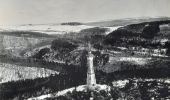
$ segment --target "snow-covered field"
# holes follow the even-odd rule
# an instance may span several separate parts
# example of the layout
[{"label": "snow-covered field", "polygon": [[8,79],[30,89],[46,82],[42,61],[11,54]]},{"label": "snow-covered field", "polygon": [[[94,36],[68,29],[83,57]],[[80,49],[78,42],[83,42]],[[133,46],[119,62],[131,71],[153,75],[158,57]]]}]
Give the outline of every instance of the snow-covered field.
[{"label": "snow-covered field", "polygon": [[135,53],[143,55],[148,55],[158,57],[168,57],[166,54],[167,49],[159,49],[161,50],[157,49],[153,49],[152,51],[150,50],[152,53],[150,53],[149,54],[149,49],[145,49],[144,51],[144,49],[140,51],[134,51]]},{"label": "snow-covered field", "polygon": [[[147,82],[151,81],[149,82],[153,81],[160,82],[168,84],[170,84],[170,79],[168,78],[163,78],[155,79],[149,78],[151,79],[147,78],[149,79],[145,78],[147,79],[141,79],[143,78],[139,79],[141,78],[137,79],[133,79],[133,81],[139,82],[139,81],[143,82]],[[112,84],[115,88],[116,87],[123,88],[128,82],[129,84],[129,80],[127,79],[123,79],[125,80],[121,80],[113,81]]]},{"label": "snow-covered field", "polygon": [[46,39],[44,38],[31,38],[27,37],[29,38],[23,37],[19,37],[7,35],[2,35],[1,33],[0,38],[0,53],[3,54],[10,54],[14,56],[20,56],[20,52],[28,48],[30,48],[37,44],[41,43],[42,42],[46,41]]},{"label": "snow-covered field", "polygon": [[0,83],[2,83],[10,81],[14,81],[26,79],[34,79],[40,77],[47,77],[53,74],[58,74],[60,73],[52,70],[41,68],[31,67],[21,66],[15,65],[4,63],[0,63]]},{"label": "snow-covered field", "polygon": [[128,82],[129,84],[129,80],[119,80],[117,81],[113,81],[112,84],[115,88],[116,87],[123,88]]},{"label": "snow-covered field", "polygon": [[120,59],[118,60],[122,61],[126,61],[133,62],[137,64],[142,65],[146,64],[148,60],[151,60],[151,58],[145,58],[131,57],[120,57]]},{"label": "snow-covered field", "polygon": [[[68,25],[56,25],[45,24],[41,25],[20,25],[16,26],[18,25],[13,26],[15,25],[3,26],[1,24],[0,29],[0,31],[26,31],[37,32],[49,34],[62,34],[74,32],[77,33],[84,29],[86,29],[96,27],[96,26],[79,25],[74,26]],[[113,31],[119,28],[120,27],[122,26],[116,26],[114,27],[102,27],[104,28],[108,28],[108,31],[105,33],[108,34]]]},{"label": "snow-covered field", "polygon": [[123,26],[115,26],[113,27],[105,27],[103,28],[107,28],[110,29],[106,32],[106,36],[107,35],[111,32],[116,30],[121,27]]},{"label": "snow-covered field", "polygon": [[78,32],[82,30],[83,29],[91,28],[95,26],[80,25],[75,26],[67,25],[51,25],[45,24],[43,25],[27,25],[11,26],[0,26],[1,29],[3,29],[3,31],[28,31],[37,32],[49,34],[60,34],[74,32]]},{"label": "snow-covered field", "polygon": [[113,62],[124,61],[130,62],[140,65],[144,65],[145,64],[150,60],[152,59],[149,57],[141,58],[143,57],[110,57],[109,62]]}]

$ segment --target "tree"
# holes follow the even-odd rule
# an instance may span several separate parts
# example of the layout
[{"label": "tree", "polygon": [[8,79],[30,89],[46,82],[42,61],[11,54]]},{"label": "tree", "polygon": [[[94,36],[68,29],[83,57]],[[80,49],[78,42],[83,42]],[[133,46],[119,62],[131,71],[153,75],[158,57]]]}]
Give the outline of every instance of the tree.
[{"label": "tree", "polygon": [[39,59],[42,59],[43,56],[51,50],[48,48],[44,48],[42,49],[37,53],[32,57]]},{"label": "tree", "polygon": [[166,42],[164,47],[167,48],[166,55],[170,56],[170,42],[168,42],[170,41]]},{"label": "tree", "polygon": [[73,50],[78,46],[68,41],[60,39],[55,39],[57,40],[52,41],[51,48],[54,50],[63,51],[64,50],[68,51],[66,50],[71,51]]},{"label": "tree", "polygon": [[160,31],[159,25],[149,25],[145,27],[144,28],[142,32],[142,35],[144,38],[151,39]]},{"label": "tree", "polygon": [[168,48],[166,53],[169,57],[170,55],[170,48]]}]

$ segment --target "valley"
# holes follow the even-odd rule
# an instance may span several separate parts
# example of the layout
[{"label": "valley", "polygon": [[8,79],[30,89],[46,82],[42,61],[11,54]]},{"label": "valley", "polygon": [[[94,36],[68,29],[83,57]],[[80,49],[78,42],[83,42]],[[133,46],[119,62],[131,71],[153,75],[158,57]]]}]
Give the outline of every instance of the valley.
[{"label": "valley", "polygon": [[[5,31],[0,32],[0,75],[1,87],[0,95],[5,99],[15,98],[20,99],[27,99],[31,97],[36,97],[48,94],[56,94],[60,91],[64,91],[66,89],[72,88],[71,94],[68,92],[58,96],[53,95],[47,98],[55,99],[61,98],[65,98],[66,100],[70,100],[70,98],[77,98],[76,100],[80,99],[79,94],[86,95],[86,97],[90,96],[90,90],[88,91],[83,90],[79,91],[73,89],[77,87],[86,84],[87,70],[88,66],[87,61],[89,47],[89,43],[91,46],[90,50],[94,57],[93,62],[97,84],[109,86],[110,90],[105,89],[102,91],[94,92],[94,98],[99,99],[96,97],[101,96],[109,100],[112,98],[116,99],[131,98],[135,100],[144,100],[154,98],[156,99],[169,98],[169,80],[170,76],[169,72],[170,60],[170,20],[167,18],[154,18],[152,19],[130,19],[105,22],[91,23],[64,23],[61,25],[29,25],[6,28],[2,27]],[[7,94],[12,95],[8,98]],[[14,84],[20,84],[23,86],[16,85]],[[34,90],[34,94],[30,92]],[[15,96],[11,94],[15,92]],[[17,88],[17,93],[15,90]]]}]

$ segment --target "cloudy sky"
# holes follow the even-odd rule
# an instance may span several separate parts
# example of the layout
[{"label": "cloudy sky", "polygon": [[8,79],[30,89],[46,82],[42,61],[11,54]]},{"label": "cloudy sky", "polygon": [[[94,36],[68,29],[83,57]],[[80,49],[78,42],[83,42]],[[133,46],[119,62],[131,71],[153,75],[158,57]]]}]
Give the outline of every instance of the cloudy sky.
[{"label": "cloudy sky", "polygon": [[70,21],[78,21],[85,22],[98,21],[114,19],[126,18],[135,17],[141,17],[145,16],[145,17],[166,16],[170,16],[170,0],[0,0],[0,25],[21,24],[49,23],[56,23]]}]

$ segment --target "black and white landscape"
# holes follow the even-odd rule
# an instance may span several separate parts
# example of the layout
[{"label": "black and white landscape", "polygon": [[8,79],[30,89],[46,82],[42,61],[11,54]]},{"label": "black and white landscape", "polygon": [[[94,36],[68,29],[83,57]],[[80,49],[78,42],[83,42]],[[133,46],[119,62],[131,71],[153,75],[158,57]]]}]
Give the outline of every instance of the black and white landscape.
[{"label": "black and white landscape", "polygon": [[[114,0],[104,0],[106,1],[92,0],[83,1],[77,0],[65,0],[61,1],[57,0],[41,1],[30,0],[30,1],[15,0],[11,1],[7,0],[0,0],[0,100],[169,100],[170,98],[170,16],[168,13],[170,1],[166,0],[143,0],[139,1],[135,0],[122,0],[118,1]],[[156,16],[168,16],[166,17],[154,17]]]},{"label": "black and white landscape", "polygon": [[[126,19],[103,22],[85,23],[70,22],[62,24],[28,25],[12,26],[8,27],[1,26],[0,39],[0,83],[1,88],[0,91],[0,97],[5,100],[8,99],[28,99],[30,100],[35,99],[69,100],[73,99],[78,100],[87,100],[93,97],[95,100],[127,99],[143,100],[155,98],[158,99],[162,99],[169,98],[170,80],[169,68],[170,64],[170,18],[162,18]],[[88,78],[89,66],[92,66],[94,71],[94,77],[96,82],[93,82],[93,79]],[[88,84],[88,80],[92,81],[92,87]],[[94,59],[90,62],[89,57]],[[115,21],[117,25],[114,25]],[[92,65],[88,64],[92,63]]]}]

